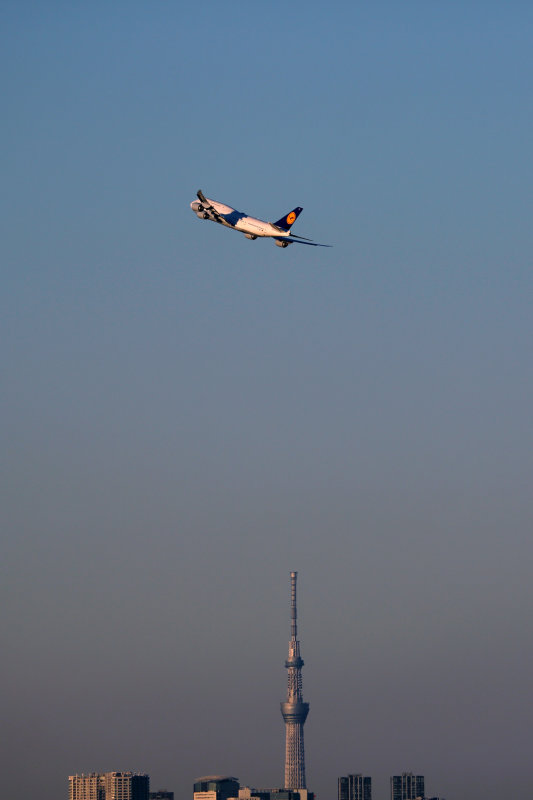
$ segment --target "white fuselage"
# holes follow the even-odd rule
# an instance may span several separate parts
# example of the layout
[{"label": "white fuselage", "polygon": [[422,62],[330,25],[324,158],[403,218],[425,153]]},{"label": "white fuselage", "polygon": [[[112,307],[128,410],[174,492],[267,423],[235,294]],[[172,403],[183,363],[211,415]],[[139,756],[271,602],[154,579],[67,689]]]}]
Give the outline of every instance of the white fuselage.
[{"label": "white fuselage", "polygon": [[229,206],[205,197],[208,202],[215,210],[218,213],[215,215],[198,200],[191,202],[190,207],[199,218],[207,219],[218,222],[235,230],[244,233],[248,238],[265,237],[286,237],[290,236],[290,232],[278,227],[272,223],[256,218],[247,215]]}]

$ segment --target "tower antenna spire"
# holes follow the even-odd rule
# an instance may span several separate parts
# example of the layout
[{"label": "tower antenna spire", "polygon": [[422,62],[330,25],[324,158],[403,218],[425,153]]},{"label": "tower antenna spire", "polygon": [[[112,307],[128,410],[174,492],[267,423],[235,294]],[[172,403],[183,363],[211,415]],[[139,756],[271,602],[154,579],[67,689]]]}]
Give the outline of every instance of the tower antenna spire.
[{"label": "tower antenna spire", "polygon": [[297,640],[297,615],[296,592],[297,572],[291,572],[290,576],[291,584],[291,640]]},{"label": "tower antenna spire", "polygon": [[284,789],[306,789],[304,742],[303,727],[309,711],[309,704],[303,701],[301,669],[305,663],[300,655],[300,646],[297,636],[297,613],[296,594],[297,572],[293,571],[290,576],[291,597],[290,601],[291,617],[291,634],[289,642],[288,658],[285,663],[288,673],[287,701],[281,703],[281,711],[286,728],[285,771]]}]

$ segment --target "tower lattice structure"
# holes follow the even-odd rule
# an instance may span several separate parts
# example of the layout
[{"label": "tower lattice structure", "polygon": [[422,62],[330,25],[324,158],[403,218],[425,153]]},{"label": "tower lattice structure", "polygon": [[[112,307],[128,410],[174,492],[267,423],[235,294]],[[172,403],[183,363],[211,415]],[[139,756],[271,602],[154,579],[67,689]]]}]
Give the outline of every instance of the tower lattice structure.
[{"label": "tower lattice structure", "polygon": [[304,662],[300,655],[300,644],[297,638],[297,617],[296,592],[297,572],[291,572],[290,576],[291,596],[290,600],[291,616],[291,634],[289,642],[288,655],[285,665],[288,671],[288,680],[287,701],[281,703],[281,711],[286,728],[285,771],[284,789],[306,789],[304,742],[304,733],[303,729],[309,710],[309,704],[303,701],[301,672]]}]

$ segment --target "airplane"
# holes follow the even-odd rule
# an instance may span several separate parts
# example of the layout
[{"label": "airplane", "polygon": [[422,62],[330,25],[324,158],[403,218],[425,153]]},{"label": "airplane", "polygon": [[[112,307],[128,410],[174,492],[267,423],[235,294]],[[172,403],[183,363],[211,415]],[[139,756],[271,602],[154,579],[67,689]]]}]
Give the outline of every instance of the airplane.
[{"label": "airplane", "polygon": [[331,247],[331,245],[320,244],[304,237],[293,234],[290,229],[302,211],[302,207],[296,207],[274,223],[255,218],[238,211],[229,206],[205,197],[202,191],[198,190],[197,195],[198,199],[190,203],[190,207],[199,218],[214,221],[244,234],[247,239],[254,240],[259,237],[266,238],[272,238],[277,246],[284,248],[293,243],[298,243],[312,246]]}]

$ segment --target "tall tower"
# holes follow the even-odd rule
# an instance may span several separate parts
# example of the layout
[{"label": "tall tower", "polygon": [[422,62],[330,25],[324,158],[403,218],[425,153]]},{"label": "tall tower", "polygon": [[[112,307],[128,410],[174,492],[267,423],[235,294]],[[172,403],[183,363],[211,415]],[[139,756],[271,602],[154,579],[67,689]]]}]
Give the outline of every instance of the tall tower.
[{"label": "tall tower", "polygon": [[301,669],[305,663],[300,656],[300,645],[297,639],[297,621],[296,590],[297,572],[291,572],[290,576],[291,592],[291,633],[288,650],[288,657],[285,663],[288,673],[288,682],[287,701],[281,703],[281,711],[286,727],[285,774],[284,789],[306,789],[304,742],[304,736],[303,727],[309,711],[309,704],[303,702]]}]

